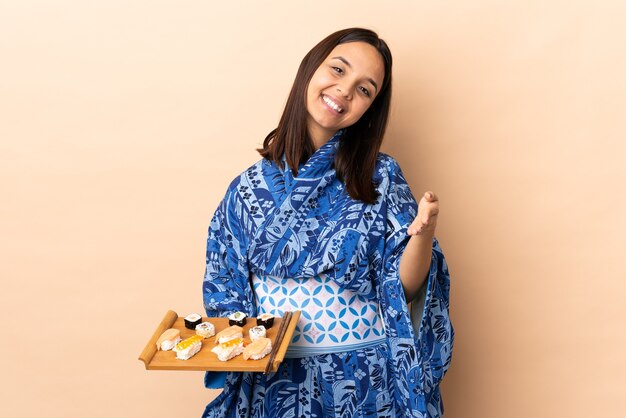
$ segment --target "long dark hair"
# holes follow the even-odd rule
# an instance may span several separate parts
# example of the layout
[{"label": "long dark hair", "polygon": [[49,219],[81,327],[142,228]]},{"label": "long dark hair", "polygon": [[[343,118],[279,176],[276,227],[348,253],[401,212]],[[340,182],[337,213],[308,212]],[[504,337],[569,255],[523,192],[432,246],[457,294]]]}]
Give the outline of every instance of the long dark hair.
[{"label": "long dark hair", "polygon": [[300,64],[284,110],[277,128],[271,131],[264,140],[263,147],[257,151],[265,158],[274,161],[282,167],[281,156],[285,154],[287,163],[295,176],[300,164],[306,162],[315,150],[313,142],[309,136],[307,128],[307,118],[306,95],[309,82],[317,69],[337,45],[350,42],[365,42],[375,47],[383,58],[384,64],[384,78],[380,91],[368,109],[357,122],[346,128],[340,141],[335,160],[336,177],[345,182],[347,191],[352,198],[367,203],[372,203],[376,200],[377,194],[372,181],[376,160],[386,128],[391,100],[391,78],[392,56],[387,44],[373,31],[361,28],[350,28],[335,32],[324,39],[309,51]]}]

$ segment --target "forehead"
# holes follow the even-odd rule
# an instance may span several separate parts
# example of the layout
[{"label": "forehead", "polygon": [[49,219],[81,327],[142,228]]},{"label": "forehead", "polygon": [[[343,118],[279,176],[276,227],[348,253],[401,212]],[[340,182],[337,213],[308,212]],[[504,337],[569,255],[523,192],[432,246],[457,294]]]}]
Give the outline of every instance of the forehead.
[{"label": "forehead", "polygon": [[382,83],[385,73],[383,58],[375,47],[365,42],[350,42],[337,45],[328,56],[326,60],[331,60],[337,57],[341,57],[347,61],[350,65],[352,70],[357,74],[363,77],[371,78],[378,83],[379,87]]}]

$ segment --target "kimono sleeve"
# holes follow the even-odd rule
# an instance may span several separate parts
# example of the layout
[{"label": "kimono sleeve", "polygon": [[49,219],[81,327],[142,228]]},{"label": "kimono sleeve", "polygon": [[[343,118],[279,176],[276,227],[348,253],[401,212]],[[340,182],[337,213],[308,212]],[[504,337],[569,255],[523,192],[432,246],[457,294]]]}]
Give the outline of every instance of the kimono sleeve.
[{"label": "kimono sleeve", "polygon": [[246,254],[247,240],[245,232],[241,227],[239,216],[241,212],[237,196],[231,185],[224,199],[220,204],[211,220],[208,233],[206,256],[206,268],[202,287],[204,306],[208,317],[223,317],[240,310],[250,316],[254,315],[252,292],[249,282],[249,273]]},{"label": "kimono sleeve", "polygon": [[[249,271],[247,265],[246,246],[246,236],[239,220],[241,211],[236,195],[233,190],[235,182],[232,183],[225,197],[218,207],[211,220],[208,232],[206,255],[206,267],[202,287],[204,306],[208,317],[223,317],[238,311],[244,312],[249,316],[254,316],[254,311],[252,293],[249,283]],[[223,388],[228,375],[224,372],[207,372],[204,379],[205,387],[213,389]]]},{"label": "kimono sleeve", "polygon": [[407,234],[407,230],[417,214],[417,204],[397,163],[392,159],[388,162],[389,182],[385,195],[386,209],[386,231],[382,262],[384,271],[380,301],[394,360],[394,371],[399,391],[408,402],[407,407],[411,410],[439,410],[438,385],[450,363],[453,339],[453,331],[449,316],[449,296],[450,280],[446,263],[437,240],[433,241],[430,269],[421,293],[425,293],[424,304],[418,323],[412,323],[404,295],[399,273],[400,261],[410,238]]},{"label": "kimono sleeve", "polygon": [[450,320],[449,307],[450,277],[447,264],[436,237],[433,241],[431,264],[428,278],[425,285],[425,294],[421,315],[414,315],[414,326],[417,330],[416,337],[421,356],[425,363],[423,378],[424,384],[431,387],[439,384],[450,365],[454,338],[454,331]]}]

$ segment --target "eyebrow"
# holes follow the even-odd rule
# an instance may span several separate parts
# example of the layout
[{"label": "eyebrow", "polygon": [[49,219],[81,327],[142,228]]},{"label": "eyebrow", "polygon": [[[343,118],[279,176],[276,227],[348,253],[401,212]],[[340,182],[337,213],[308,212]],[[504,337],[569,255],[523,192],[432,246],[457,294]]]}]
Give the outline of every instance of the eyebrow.
[{"label": "eyebrow", "polygon": [[[350,68],[352,68],[351,64],[343,57],[341,56],[337,56],[332,58],[332,59],[336,59],[341,61]],[[375,87],[376,91],[377,93],[378,91],[378,86],[376,82],[371,78],[367,78],[366,80],[368,81]]]}]

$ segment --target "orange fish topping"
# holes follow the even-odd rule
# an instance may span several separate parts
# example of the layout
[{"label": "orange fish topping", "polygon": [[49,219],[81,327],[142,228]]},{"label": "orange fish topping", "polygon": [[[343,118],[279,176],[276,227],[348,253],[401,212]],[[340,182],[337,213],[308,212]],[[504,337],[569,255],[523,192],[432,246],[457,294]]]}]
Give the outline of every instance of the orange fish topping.
[{"label": "orange fish topping", "polygon": [[203,337],[198,335],[193,335],[193,336],[186,339],[176,345],[176,349],[179,351],[183,350],[191,346],[197,342],[203,340]]},{"label": "orange fish topping", "polygon": [[223,348],[226,348],[239,345],[240,344],[244,341],[243,340],[242,338],[236,338],[232,340],[230,340],[219,345]]}]

